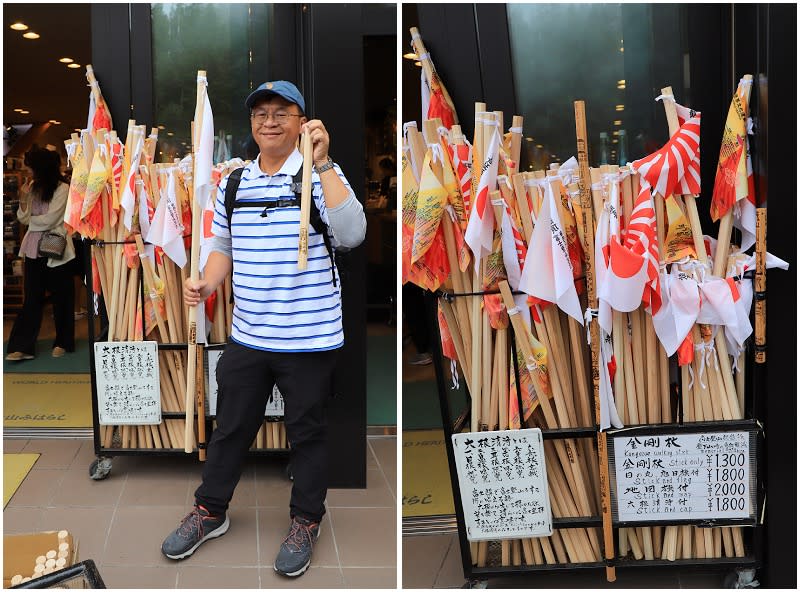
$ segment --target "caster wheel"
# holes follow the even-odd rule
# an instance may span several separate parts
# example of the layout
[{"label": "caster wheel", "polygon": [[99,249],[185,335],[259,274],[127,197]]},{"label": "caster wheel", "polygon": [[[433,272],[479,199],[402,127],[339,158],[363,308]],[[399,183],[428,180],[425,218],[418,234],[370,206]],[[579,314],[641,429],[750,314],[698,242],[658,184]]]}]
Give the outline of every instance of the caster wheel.
[{"label": "caster wheel", "polygon": [[92,480],[103,480],[109,476],[112,466],[112,462],[110,458],[99,457],[92,462],[89,468],[89,474]]}]

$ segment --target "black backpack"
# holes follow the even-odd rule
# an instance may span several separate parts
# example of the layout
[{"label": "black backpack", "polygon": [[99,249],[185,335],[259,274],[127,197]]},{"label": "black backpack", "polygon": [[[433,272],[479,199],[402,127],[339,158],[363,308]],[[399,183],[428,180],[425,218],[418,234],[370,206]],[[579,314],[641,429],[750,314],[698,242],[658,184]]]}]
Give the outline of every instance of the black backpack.
[{"label": "black backpack", "polygon": [[[244,168],[239,168],[230,173],[225,191],[225,208],[230,230],[231,219],[234,208],[239,207],[265,207],[261,217],[266,217],[269,207],[276,207],[276,200],[241,201],[236,199],[236,195]],[[332,281],[335,288],[337,284],[335,266],[335,252],[332,245],[328,227],[322,219],[315,201],[312,196],[310,203],[310,223],[316,232],[322,235],[324,244],[330,257]],[[291,189],[295,196],[294,198],[277,200],[278,207],[299,206],[302,189],[302,167],[292,179]]]}]

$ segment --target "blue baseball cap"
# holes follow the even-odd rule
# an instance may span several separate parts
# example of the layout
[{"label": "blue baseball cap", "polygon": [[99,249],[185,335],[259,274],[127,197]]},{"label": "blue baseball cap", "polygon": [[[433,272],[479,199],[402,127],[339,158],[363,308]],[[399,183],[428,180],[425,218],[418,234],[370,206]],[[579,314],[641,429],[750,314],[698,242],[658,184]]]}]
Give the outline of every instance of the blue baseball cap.
[{"label": "blue baseball cap", "polygon": [[276,95],[298,105],[303,113],[305,113],[305,102],[303,96],[294,84],[290,82],[282,80],[267,82],[262,84],[248,96],[245,102],[248,109],[252,109],[255,103],[259,101],[270,97]]}]

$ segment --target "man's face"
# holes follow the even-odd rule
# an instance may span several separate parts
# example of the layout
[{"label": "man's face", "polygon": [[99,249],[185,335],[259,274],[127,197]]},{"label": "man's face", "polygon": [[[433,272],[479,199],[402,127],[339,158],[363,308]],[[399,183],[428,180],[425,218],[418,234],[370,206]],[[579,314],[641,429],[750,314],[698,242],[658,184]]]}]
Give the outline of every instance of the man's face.
[{"label": "man's face", "polygon": [[299,106],[278,96],[273,96],[254,105],[251,111],[251,129],[254,140],[263,154],[274,157],[288,156],[294,148],[297,142],[302,124],[307,120],[301,113]]}]

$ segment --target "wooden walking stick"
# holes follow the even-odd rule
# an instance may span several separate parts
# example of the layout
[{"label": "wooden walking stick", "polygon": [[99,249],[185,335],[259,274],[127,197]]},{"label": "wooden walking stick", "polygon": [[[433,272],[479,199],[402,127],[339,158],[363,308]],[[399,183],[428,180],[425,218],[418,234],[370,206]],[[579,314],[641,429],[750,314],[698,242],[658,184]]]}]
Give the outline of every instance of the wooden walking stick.
[{"label": "wooden walking stick", "polygon": [[756,209],[756,246],[755,299],[755,342],[756,346],[755,357],[755,363],[762,364],[766,363],[766,301],[765,297],[766,291],[766,239],[767,217],[766,208],[761,207]]},{"label": "wooden walking stick", "polygon": [[[592,212],[591,182],[588,161],[588,147],[584,101],[575,101],[576,138],[579,167],[579,186],[583,216],[584,253],[586,260],[585,273],[587,290],[590,308],[597,308],[598,304],[594,274],[594,222]],[[599,430],[597,435],[600,470],[600,487],[604,542],[604,557],[609,561],[614,559],[614,547],[610,499],[610,487],[608,469],[608,457],[606,433]],[[595,407],[595,421],[600,424],[599,367],[599,350],[600,346],[598,324],[590,320],[592,372]],[[609,564],[606,568],[606,577],[609,582],[616,581],[615,568]]]},{"label": "wooden walking stick", "polygon": [[300,223],[298,257],[298,269],[303,270],[307,269],[308,251],[308,230],[310,218],[311,197],[311,171],[313,164],[313,147],[309,133],[304,133],[302,140],[303,165],[300,213]]},{"label": "wooden walking stick", "polygon": [[[185,428],[185,452],[190,453],[194,450],[192,445],[194,429],[194,401],[196,385],[197,347],[197,325],[198,305],[189,308],[188,352],[185,403],[186,407],[185,414],[186,419]],[[190,277],[194,283],[199,280],[200,229],[200,209],[197,205],[196,199],[192,199],[192,232]],[[194,134],[193,151],[195,155],[194,163],[197,167],[196,156],[199,148],[206,92],[206,71],[198,69],[197,96],[194,123],[196,133]],[[197,180],[197,171],[193,175]]]}]

